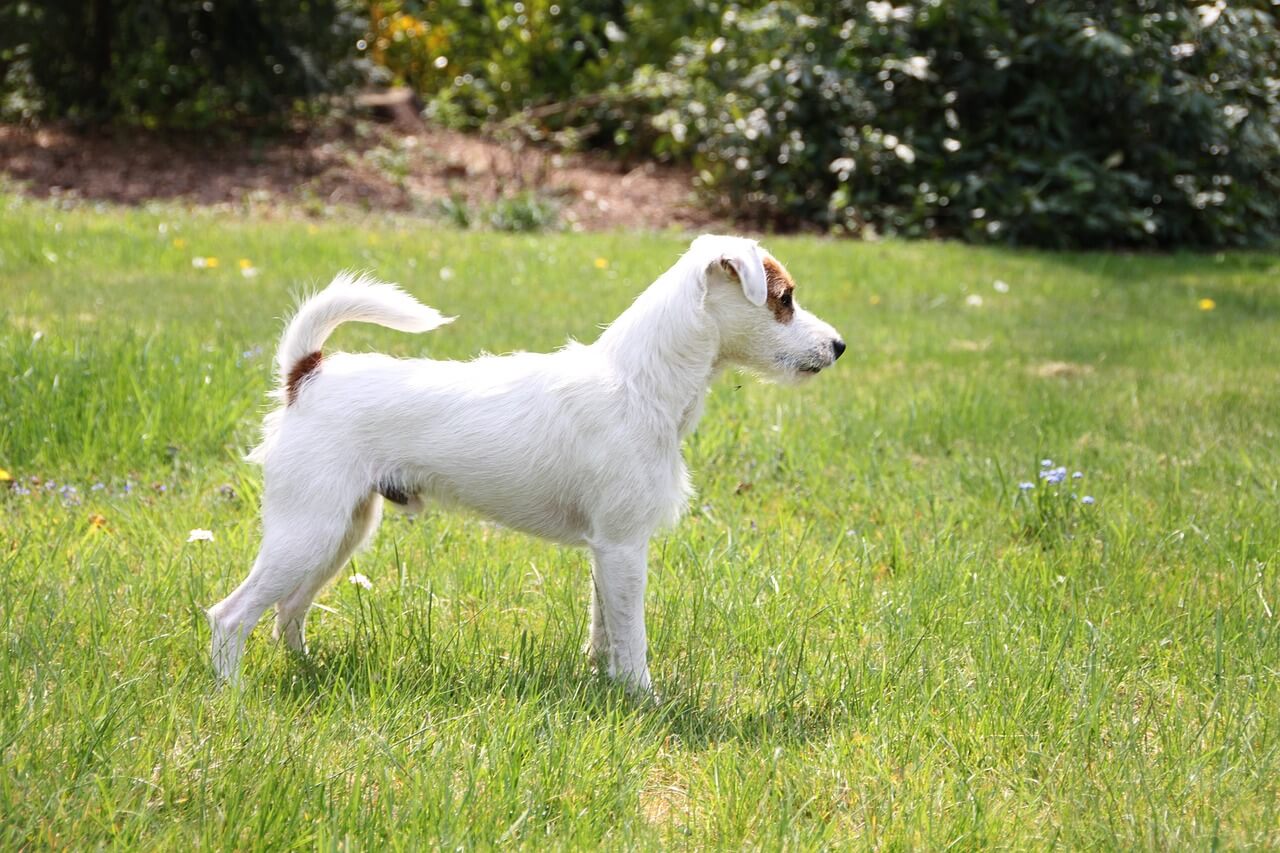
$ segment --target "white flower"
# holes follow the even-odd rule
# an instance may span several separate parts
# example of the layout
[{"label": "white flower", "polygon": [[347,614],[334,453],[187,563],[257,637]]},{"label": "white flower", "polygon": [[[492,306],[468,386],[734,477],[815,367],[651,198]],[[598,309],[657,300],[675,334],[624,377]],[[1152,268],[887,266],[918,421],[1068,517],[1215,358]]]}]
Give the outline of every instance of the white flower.
[{"label": "white flower", "polygon": [[197,528],[191,530],[188,537],[187,542],[206,541],[213,541],[214,537],[212,531],[205,529]]},{"label": "white flower", "polygon": [[878,23],[887,23],[891,20],[904,21],[909,20],[912,16],[912,10],[910,6],[895,7],[892,2],[885,2],[885,0],[874,0],[867,3],[867,10],[871,17]]},{"label": "white flower", "polygon": [[605,37],[611,42],[623,42],[627,40],[627,35],[614,21],[607,21],[604,28]]},{"label": "white flower", "polygon": [[834,159],[829,166],[829,170],[833,173],[837,175],[839,181],[844,182],[856,169],[856,163],[852,158],[846,157]]},{"label": "white flower", "polygon": [[1206,28],[1213,26],[1218,20],[1226,5],[1223,0],[1219,0],[1212,5],[1205,4],[1195,7],[1195,11],[1199,14],[1201,27]]},{"label": "white flower", "polygon": [[349,583],[359,586],[366,590],[371,589],[372,585],[370,579],[361,573],[355,573],[348,578]]},{"label": "white flower", "polygon": [[966,297],[965,303],[970,307],[981,307],[983,304],[983,300],[981,296],[977,294],[971,294]]},{"label": "white flower", "polygon": [[993,288],[996,292],[1004,294],[1009,292],[1010,286],[1002,280],[997,279],[993,283]]}]

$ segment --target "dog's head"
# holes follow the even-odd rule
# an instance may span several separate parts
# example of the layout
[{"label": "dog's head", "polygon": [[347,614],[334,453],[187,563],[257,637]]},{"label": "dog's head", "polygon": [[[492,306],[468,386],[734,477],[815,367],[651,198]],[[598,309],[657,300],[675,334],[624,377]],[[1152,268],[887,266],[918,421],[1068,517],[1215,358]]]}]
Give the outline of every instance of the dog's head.
[{"label": "dog's head", "polygon": [[794,296],[795,284],[783,266],[753,240],[738,237],[707,235],[695,239],[691,251],[700,267],[705,294],[703,304],[720,335],[720,358],[777,381],[800,381],[834,364],[846,347],[836,329],[800,307]]}]

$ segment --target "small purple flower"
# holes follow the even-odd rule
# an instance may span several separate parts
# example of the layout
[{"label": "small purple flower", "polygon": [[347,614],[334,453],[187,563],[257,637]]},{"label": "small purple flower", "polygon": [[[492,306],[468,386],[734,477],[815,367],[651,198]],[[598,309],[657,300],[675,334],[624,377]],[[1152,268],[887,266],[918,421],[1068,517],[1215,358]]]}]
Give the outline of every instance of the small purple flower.
[{"label": "small purple flower", "polygon": [[1052,459],[1042,459],[1040,464],[1042,468],[1049,468],[1054,465]]},{"label": "small purple flower", "polygon": [[1063,481],[1066,476],[1066,467],[1058,467],[1043,470],[1039,473],[1040,478],[1045,480],[1049,485],[1055,485]]},{"label": "small purple flower", "polygon": [[107,487],[101,482],[95,482],[91,487],[91,491],[95,492],[104,490]]},{"label": "small purple flower", "polygon": [[1092,505],[1095,503],[1095,499],[1091,496],[1087,495],[1080,499],[1082,504],[1088,505]]},{"label": "small purple flower", "polygon": [[1083,472],[1077,471],[1072,474],[1072,479],[1078,480],[1083,477]]},{"label": "small purple flower", "polygon": [[1021,491],[1025,492],[1030,490],[1034,488],[1034,483],[1028,481],[1024,481],[1019,483],[1018,487]]},{"label": "small purple flower", "polygon": [[21,486],[15,485],[13,489],[14,493],[21,496],[26,496],[31,494],[31,489]]}]

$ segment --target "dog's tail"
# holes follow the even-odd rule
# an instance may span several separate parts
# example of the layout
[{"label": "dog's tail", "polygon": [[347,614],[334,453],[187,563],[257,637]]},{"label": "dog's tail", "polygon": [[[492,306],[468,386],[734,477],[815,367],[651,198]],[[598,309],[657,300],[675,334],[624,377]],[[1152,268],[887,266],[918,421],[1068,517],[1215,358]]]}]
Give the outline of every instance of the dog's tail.
[{"label": "dog's tail", "polygon": [[322,358],[321,347],[333,331],[343,322],[363,322],[374,323],[400,331],[417,333],[432,330],[453,320],[424,305],[395,285],[379,282],[366,276],[341,273],[326,288],[305,301],[288,323],[276,355],[281,394],[286,405],[293,403],[303,382],[318,370]]}]

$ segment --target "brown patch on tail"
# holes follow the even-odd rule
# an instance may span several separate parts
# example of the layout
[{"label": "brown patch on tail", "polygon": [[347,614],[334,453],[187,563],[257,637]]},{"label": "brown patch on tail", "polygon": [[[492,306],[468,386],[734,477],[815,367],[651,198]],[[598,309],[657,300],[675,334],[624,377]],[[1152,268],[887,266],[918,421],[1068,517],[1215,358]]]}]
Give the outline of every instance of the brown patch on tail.
[{"label": "brown patch on tail", "polygon": [[295,403],[301,384],[318,370],[322,357],[321,351],[315,351],[303,357],[297,361],[290,371],[286,383],[286,406]]},{"label": "brown patch on tail", "polygon": [[785,324],[791,322],[795,312],[792,295],[795,286],[793,280],[784,268],[773,257],[765,257],[763,264],[768,290],[767,305],[774,314],[778,322]]}]

